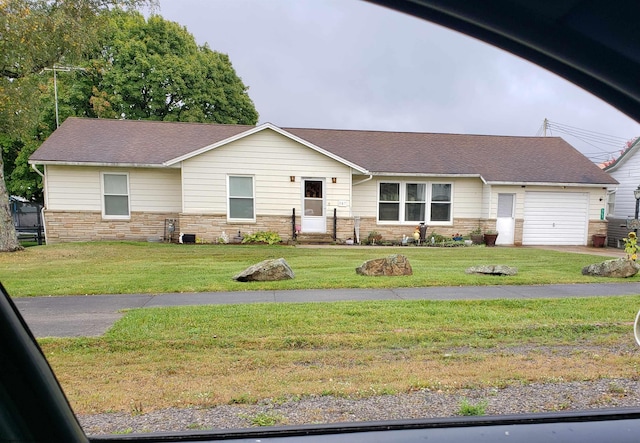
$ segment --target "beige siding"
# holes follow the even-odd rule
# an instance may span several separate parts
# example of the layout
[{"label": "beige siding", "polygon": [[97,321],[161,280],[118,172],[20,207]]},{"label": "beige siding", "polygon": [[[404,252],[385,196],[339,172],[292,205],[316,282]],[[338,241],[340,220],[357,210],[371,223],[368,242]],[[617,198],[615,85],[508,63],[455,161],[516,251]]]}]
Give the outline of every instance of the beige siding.
[{"label": "beige siding", "polygon": [[178,212],[182,210],[181,195],[181,184],[180,169],[174,169],[161,170],[153,169],[136,169],[131,171],[129,176],[131,203],[131,210],[137,212]]},{"label": "beige siding", "polygon": [[100,170],[96,168],[77,167],[55,166],[50,166],[46,167],[47,189],[47,209],[59,211],[72,210],[101,211],[101,197]]},{"label": "beige siding", "polygon": [[[182,162],[183,176],[184,214],[226,214],[227,175],[249,175],[254,176],[256,215],[261,216],[290,214],[294,207],[298,214],[301,209],[301,178],[320,178],[325,180],[327,211],[332,214],[334,207],[338,209],[338,217],[350,216],[350,186],[351,172],[350,168],[326,156],[298,143],[271,130],[264,130]],[[294,176],[296,181],[290,182],[290,176]],[[332,183],[332,177],[336,177],[336,183]]]},{"label": "beige siding", "polygon": [[49,165],[46,170],[46,179],[47,209],[58,211],[102,211],[101,172],[129,172],[129,179],[131,212],[179,212],[181,208],[180,169],[161,170],[153,169],[128,169],[114,168],[53,166]]}]

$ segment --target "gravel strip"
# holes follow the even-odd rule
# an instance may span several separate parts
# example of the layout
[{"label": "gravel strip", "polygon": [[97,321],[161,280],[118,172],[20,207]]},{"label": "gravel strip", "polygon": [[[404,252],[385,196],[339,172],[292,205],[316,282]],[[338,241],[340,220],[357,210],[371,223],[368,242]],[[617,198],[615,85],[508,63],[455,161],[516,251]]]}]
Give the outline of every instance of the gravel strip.
[{"label": "gravel strip", "polygon": [[566,382],[520,385],[501,388],[463,389],[450,392],[426,390],[409,394],[387,395],[355,400],[325,396],[306,398],[284,402],[262,402],[256,405],[225,405],[208,408],[172,408],[136,415],[125,413],[112,413],[78,416],[79,420],[86,433],[90,435],[222,429],[239,429],[267,424],[278,425],[294,425],[383,420],[450,417],[459,415],[460,405],[466,399],[471,406],[486,403],[485,415],[495,415],[562,411],[620,407],[640,407],[640,381],[625,379],[605,379],[592,382]]}]

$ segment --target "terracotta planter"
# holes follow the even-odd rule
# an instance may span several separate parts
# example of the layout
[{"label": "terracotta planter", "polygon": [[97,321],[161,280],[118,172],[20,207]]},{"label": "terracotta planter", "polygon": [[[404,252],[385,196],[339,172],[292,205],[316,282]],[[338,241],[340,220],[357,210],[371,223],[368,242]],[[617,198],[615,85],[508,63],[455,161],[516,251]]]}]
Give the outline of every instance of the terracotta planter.
[{"label": "terracotta planter", "polygon": [[596,234],[592,236],[593,247],[601,248],[605,246],[606,239],[606,235],[602,234]]},{"label": "terracotta planter", "polygon": [[484,234],[484,241],[486,245],[486,246],[491,247],[495,246],[495,243],[498,235],[497,233],[495,234]]}]

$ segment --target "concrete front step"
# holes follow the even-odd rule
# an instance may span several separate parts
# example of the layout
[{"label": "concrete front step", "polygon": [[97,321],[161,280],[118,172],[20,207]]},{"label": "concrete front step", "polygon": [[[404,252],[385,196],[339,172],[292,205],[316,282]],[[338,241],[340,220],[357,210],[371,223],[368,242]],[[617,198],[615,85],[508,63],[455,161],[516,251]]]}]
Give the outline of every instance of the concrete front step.
[{"label": "concrete front step", "polygon": [[297,234],[296,243],[301,244],[331,244],[335,243],[331,234],[301,234]]}]

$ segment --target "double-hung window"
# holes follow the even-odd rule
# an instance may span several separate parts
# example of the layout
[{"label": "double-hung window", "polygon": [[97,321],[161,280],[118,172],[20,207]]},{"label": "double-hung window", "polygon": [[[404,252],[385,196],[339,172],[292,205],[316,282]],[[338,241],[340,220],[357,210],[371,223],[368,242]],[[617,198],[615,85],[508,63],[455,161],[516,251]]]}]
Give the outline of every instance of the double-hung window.
[{"label": "double-hung window", "polygon": [[429,222],[451,222],[451,184],[403,182],[380,182],[378,198],[378,222],[412,223]]},{"label": "double-hung window", "polygon": [[400,221],[400,183],[380,183],[379,204],[379,213],[378,217],[380,221]]},{"label": "double-hung window", "polygon": [[404,217],[405,221],[420,222],[425,221],[426,195],[426,185],[423,183],[405,183],[405,206]]},{"label": "double-hung window", "polygon": [[254,181],[252,176],[228,176],[228,219],[238,221],[255,221]]},{"label": "double-hung window", "polygon": [[129,180],[128,173],[102,173],[103,202],[103,217],[117,219],[128,219],[130,215]]},{"label": "double-hung window", "polygon": [[435,222],[447,222],[451,221],[451,209],[452,201],[451,196],[452,184],[437,184],[432,184],[431,201],[430,221]]}]

